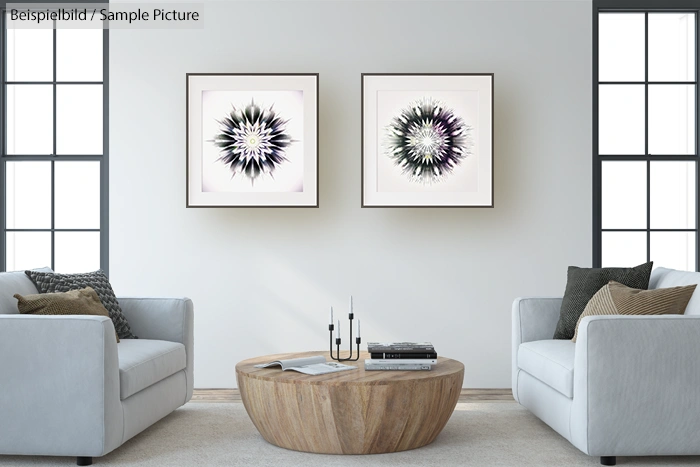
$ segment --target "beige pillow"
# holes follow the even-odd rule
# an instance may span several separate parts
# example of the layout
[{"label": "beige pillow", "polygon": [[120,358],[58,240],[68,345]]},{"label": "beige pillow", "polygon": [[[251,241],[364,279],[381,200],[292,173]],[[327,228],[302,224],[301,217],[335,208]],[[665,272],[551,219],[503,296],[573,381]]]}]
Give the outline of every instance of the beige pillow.
[{"label": "beige pillow", "polygon": [[[14,296],[18,301],[18,309],[21,314],[48,315],[93,315],[109,317],[108,311],[102,304],[97,294],[94,289],[90,287],[66,292],[24,295],[16,294]],[[116,335],[118,343],[119,338]]]},{"label": "beige pillow", "polygon": [[604,286],[590,299],[576,325],[576,329],[572,341],[576,343],[578,329],[582,319],[587,316],[608,315],[648,315],[683,314],[690,299],[697,285],[680,286],[668,288],[644,290],[631,288],[614,281],[610,281]]}]

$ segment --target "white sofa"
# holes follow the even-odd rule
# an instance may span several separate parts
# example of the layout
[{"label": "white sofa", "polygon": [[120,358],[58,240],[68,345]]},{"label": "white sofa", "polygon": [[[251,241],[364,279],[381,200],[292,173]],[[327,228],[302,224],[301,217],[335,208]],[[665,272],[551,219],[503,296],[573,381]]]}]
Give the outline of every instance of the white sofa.
[{"label": "white sofa", "polygon": [[140,339],[122,339],[120,343],[116,342],[114,326],[109,318],[100,316],[53,316],[19,315],[14,294],[37,294],[37,289],[24,272],[0,273],[0,454],[59,456],[76,456],[78,465],[91,465],[92,458],[105,455],[191,399],[193,388],[193,304],[188,298],[118,298],[119,302],[133,332]]},{"label": "white sofa", "polygon": [[[615,465],[617,456],[700,455],[700,292],[696,290],[687,307],[685,315],[641,316],[590,316],[581,321],[577,342],[552,339],[559,316],[562,298],[517,298],[512,308],[512,386],[515,399],[584,453],[591,456],[600,456],[602,465]],[[658,268],[652,272],[649,288],[653,289],[700,283],[700,273]]]}]

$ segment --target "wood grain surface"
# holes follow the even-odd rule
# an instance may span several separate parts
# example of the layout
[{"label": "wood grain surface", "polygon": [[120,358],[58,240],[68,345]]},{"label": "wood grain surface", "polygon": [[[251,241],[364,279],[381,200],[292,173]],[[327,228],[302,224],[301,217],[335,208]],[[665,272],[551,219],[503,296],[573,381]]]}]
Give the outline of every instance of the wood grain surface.
[{"label": "wood grain surface", "polygon": [[281,359],[327,354],[327,352],[305,352],[307,353],[273,355],[246,360],[235,366],[241,398],[251,419],[261,434],[268,442],[284,448],[300,451],[335,454],[367,454],[393,452],[414,449],[431,443],[447,423],[459,398],[463,381],[464,367],[460,362],[440,356],[432,371],[364,371],[364,359],[370,355],[363,351],[358,362],[345,362],[359,369],[317,376],[305,375],[297,372],[254,368],[255,364]]},{"label": "wood grain surface", "polygon": [[[491,388],[462,388],[459,398],[458,403],[515,403],[511,389]],[[242,403],[240,392],[238,388],[195,388],[192,395],[191,403]]]}]

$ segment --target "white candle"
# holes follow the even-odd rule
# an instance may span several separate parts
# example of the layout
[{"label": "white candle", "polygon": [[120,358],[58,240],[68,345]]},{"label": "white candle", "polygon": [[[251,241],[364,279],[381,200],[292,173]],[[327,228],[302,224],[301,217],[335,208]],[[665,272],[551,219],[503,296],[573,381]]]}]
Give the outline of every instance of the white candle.
[{"label": "white candle", "polygon": [[331,305],[330,310],[330,319],[329,324],[333,325],[333,308]]},{"label": "white candle", "polygon": [[351,294],[350,299],[349,313],[351,313],[352,315],[353,311],[353,299]]},{"label": "white candle", "polygon": [[357,337],[359,338],[361,337],[360,330],[360,321],[358,318],[357,329]]},{"label": "white candle", "polygon": [[340,322],[338,319],[337,323],[336,334],[336,338],[339,339],[340,337]]}]

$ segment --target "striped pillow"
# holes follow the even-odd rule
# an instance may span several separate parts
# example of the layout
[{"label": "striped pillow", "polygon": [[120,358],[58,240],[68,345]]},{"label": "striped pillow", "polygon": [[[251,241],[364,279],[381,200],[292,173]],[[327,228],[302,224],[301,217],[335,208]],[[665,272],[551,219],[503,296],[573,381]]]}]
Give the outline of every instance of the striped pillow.
[{"label": "striped pillow", "polygon": [[587,316],[610,315],[650,315],[683,314],[697,284],[659,289],[644,290],[631,288],[612,280],[596,293],[587,304],[576,325],[576,329],[572,341],[576,342],[579,326],[583,318]]}]

